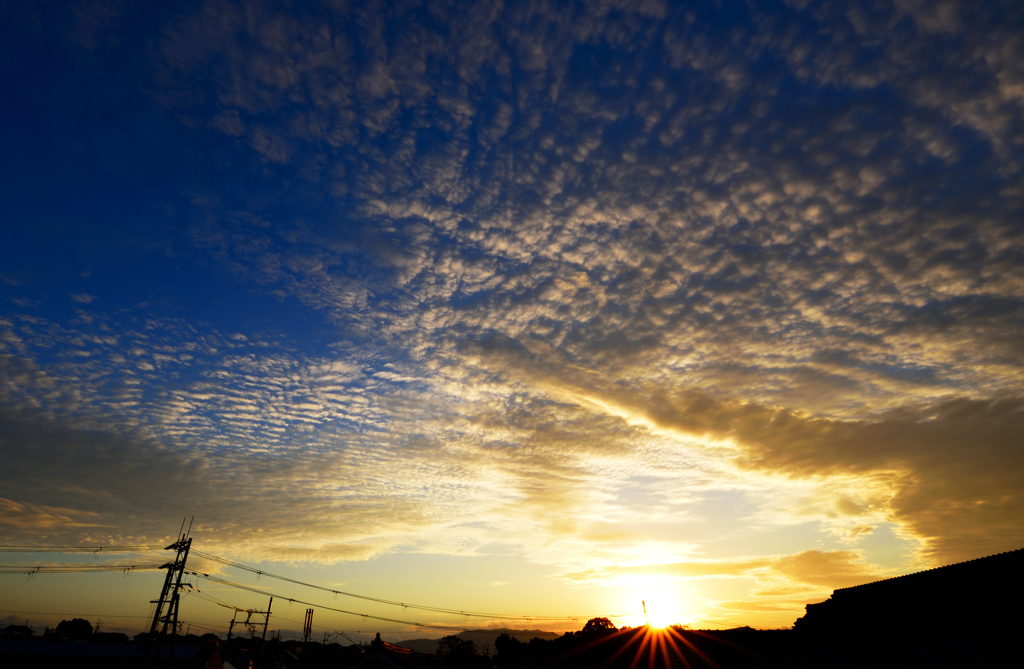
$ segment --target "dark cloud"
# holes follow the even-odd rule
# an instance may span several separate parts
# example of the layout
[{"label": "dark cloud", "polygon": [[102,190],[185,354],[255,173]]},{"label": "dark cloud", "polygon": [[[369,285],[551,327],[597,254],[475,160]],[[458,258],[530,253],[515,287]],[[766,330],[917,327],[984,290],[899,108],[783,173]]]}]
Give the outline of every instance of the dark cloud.
[{"label": "dark cloud", "polygon": [[[386,539],[399,529],[384,520],[397,513],[413,523],[412,507],[403,510],[389,499],[373,504],[371,496],[326,496],[318,494],[323,468],[338,469],[334,463],[261,457],[251,454],[243,458],[194,452],[175,452],[144,436],[62,425],[44,417],[0,416],[3,434],[0,441],[8,460],[0,493],[8,542],[23,543],[157,543],[166,539],[184,515],[198,518],[194,532],[212,551],[218,547],[237,550],[247,545],[254,554],[283,561],[302,559],[328,562],[368,558],[392,548],[395,539]],[[324,531],[334,536],[334,543],[323,543]],[[48,506],[32,502],[40,498],[48,501]]]},{"label": "dark cloud", "polygon": [[[189,512],[182,504],[217,505],[216,496],[212,494],[207,467],[199,459],[191,460],[168,452],[151,441],[92,430],[62,426],[43,415],[32,417],[5,411],[0,417],[0,442],[7,458],[2,494],[8,511],[5,516],[11,532],[35,539],[40,535],[50,537],[90,535],[107,541],[125,530],[143,536],[164,538],[168,530],[158,525]],[[48,500],[46,506],[31,503],[37,499]]]},{"label": "dark cloud", "polygon": [[96,525],[88,521],[97,516],[95,512],[83,511],[67,508],[61,508],[19,503],[11,500],[0,498],[0,507],[4,511],[3,518],[0,523],[16,528],[30,531],[33,535],[39,532],[52,532],[71,529],[91,528]]}]

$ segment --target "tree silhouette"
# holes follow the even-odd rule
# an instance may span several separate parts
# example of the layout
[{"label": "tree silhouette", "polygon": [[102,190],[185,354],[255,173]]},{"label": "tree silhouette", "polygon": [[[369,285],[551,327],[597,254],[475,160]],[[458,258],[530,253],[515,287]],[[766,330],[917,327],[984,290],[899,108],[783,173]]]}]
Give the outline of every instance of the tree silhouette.
[{"label": "tree silhouette", "polygon": [[496,662],[499,668],[508,668],[519,667],[523,659],[527,656],[528,645],[516,638],[506,633],[501,633],[495,641],[495,648],[497,652]]},{"label": "tree silhouette", "polygon": [[617,631],[616,627],[606,616],[589,619],[581,631],[581,634],[588,635],[603,635]]},{"label": "tree silhouette", "polygon": [[55,636],[59,638],[66,638],[74,640],[86,640],[93,634],[93,625],[86,620],[79,618],[75,618],[69,621],[63,619],[57,626],[55,632]]}]

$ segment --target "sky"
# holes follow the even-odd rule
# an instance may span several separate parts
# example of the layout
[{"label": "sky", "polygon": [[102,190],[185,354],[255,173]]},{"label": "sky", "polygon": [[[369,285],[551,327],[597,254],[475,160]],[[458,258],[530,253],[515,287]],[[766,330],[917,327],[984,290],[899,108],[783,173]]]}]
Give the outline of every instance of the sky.
[{"label": "sky", "polygon": [[[217,0],[141,3],[102,1],[3,4],[0,14],[3,149],[0,248],[0,544],[7,546],[166,545],[190,517],[195,549],[348,593],[522,618],[475,619],[345,598],[190,558],[195,568],[275,594],[284,626],[300,630],[305,607],[280,597],[423,624],[578,629],[594,615],[639,625],[642,600],[657,618],[699,626],[786,627],[834,589],[1024,547],[1024,6],[1014,2],[386,2],[269,3]],[[0,616],[21,622],[26,612],[99,614],[142,625],[163,581],[160,572],[1,576]],[[444,631],[317,609],[317,630],[383,631],[386,639],[438,636]],[[0,553],[7,565],[123,562],[124,556]],[[189,592],[181,617],[224,629],[231,612]],[[194,586],[236,607],[262,607],[267,597],[194,578]],[[140,565],[169,557],[160,550],[130,558]]]}]

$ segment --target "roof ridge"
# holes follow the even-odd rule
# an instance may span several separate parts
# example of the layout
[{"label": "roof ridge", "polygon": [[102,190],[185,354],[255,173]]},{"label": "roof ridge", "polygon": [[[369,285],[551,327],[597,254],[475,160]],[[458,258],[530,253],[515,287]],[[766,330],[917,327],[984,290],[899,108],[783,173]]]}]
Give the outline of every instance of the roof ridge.
[{"label": "roof ridge", "polygon": [[834,592],[850,590],[889,581],[893,581],[904,578],[970,563],[1016,553],[1024,552],[1024,548],[1021,548],[962,561],[909,573],[877,580],[870,582],[848,587],[835,589]]}]

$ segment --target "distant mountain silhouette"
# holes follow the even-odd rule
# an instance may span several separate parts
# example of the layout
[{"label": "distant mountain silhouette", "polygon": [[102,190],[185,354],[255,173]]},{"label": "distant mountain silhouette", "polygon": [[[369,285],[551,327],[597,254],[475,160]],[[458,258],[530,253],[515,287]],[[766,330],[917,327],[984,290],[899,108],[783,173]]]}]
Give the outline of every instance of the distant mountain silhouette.
[{"label": "distant mountain silhouette", "polygon": [[[522,630],[502,628],[492,629],[483,629],[465,630],[456,635],[461,639],[474,642],[478,650],[490,649],[492,653],[494,651],[496,638],[502,634],[506,634],[527,643],[534,638],[546,640],[552,640],[558,638],[560,634],[538,630]],[[437,653],[439,639],[420,638],[394,643],[396,645],[411,649],[420,653]]]}]

